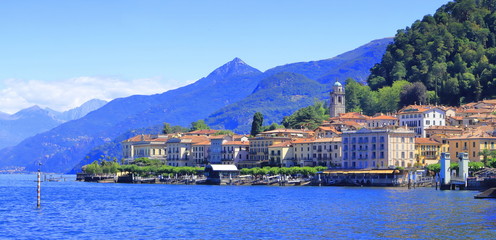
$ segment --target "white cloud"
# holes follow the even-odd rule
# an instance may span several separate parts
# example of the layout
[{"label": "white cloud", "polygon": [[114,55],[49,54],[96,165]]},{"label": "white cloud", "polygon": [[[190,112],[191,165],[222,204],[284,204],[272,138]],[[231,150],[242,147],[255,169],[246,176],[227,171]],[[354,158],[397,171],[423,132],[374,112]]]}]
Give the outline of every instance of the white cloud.
[{"label": "white cloud", "polygon": [[145,79],[125,80],[114,78],[90,77],[79,77],[65,80],[48,82],[36,80],[24,80],[12,79],[4,80],[0,85],[4,87],[0,91],[0,111],[12,114],[22,109],[36,105],[43,107],[47,107],[59,111],[64,111],[79,106],[85,102],[95,98],[109,101],[116,98],[139,94],[148,95],[162,92],[179,87],[184,84],[176,81],[169,81],[166,83],[158,78]]}]

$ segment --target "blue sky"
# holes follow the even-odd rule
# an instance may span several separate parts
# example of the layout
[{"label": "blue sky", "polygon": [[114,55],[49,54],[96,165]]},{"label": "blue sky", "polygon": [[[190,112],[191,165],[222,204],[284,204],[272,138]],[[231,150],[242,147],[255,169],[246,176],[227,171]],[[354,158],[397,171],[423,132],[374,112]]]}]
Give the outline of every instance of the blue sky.
[{"label": "blue sky", "polygon": [[115,0],[27,1],[0,1],[0,110],[10,113],[35,104],[61,111],[74,107],[92,98],[110,99],[136,94],[151,94],[161,92],[196,81],[237,56],[250,65],[263,71],[276,66],[288,63],[330,58],[376,39],[394,36],[397,30],[411,25],[414,21],[433,12],[448,1],[430,0],[382,0],[270,1],[265,0],[227,1],[163,1],[147,0],[137,1]]}]

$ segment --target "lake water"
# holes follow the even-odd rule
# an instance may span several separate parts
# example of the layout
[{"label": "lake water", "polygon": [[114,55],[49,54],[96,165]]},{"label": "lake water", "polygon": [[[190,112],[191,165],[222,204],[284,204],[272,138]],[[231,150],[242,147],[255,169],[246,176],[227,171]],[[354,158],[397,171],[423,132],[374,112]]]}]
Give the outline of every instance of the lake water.
[{"label": "lake water", "polygon": [[315,187],[222,186],[101,184],[69,181],[65,182],[42,182],[42,209],[36,209],[36,175],[0,175],[0,238],[5,239],[218,239],[379,239],[389,238],[426,239],[496,239],[496,199],[482,200],[472,198],[478,192],[468,191],[436,191],[432,188],[407,189],[403,188]]}]

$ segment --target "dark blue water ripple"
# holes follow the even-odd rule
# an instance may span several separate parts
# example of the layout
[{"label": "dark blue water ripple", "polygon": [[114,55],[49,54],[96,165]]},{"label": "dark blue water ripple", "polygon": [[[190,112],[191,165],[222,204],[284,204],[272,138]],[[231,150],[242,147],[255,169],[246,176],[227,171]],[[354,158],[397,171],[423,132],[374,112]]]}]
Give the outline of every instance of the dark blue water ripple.
[{"label": "dark blue water ripple", "polygon": [[0,175],[0,238],[5,239],[385,239],[496,239],[496,200],[473,200],[474,191],[436,191],[430,188],[407,189],[393,188],[290,187],[146,185],[82,183],[78,182],[43,182],[42,187],[42,209],[36,209],[36,175]]}]

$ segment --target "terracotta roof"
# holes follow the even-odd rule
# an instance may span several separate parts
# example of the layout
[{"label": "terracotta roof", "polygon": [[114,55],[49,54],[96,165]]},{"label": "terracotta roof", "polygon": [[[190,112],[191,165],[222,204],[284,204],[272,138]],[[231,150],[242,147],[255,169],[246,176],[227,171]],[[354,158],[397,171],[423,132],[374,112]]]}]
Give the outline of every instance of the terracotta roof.
[{"label": "terracotta roof", "polygon": [[417,113],[421,113],[434,109],[439,109],[444,111],[444,110],[436,106],[428,105],[409,105],[399,110],[398,114],[406,114]]},{"label": "terracotta roof", "polygon": [[483,103],[492,104],[496,105],[496,99],[491,99],[487,100],[482,100]]},{"label": "terracotta roof", "polygon": [[364,120],[369,118],[368,116],[360,114],[361,113],[353,112],[348,112],[346,113],[341,114],[335,118],[344,119],[355,119]]},{"label": "terracotta roof", "polygon": [[352,121],[344,121],[343,124],[346,125],[355,127],[359,128],[357,127],[362,127],[362,124]]},{"label": "terracotta roof", "polygon": [[415,138],[415,144],[434,144],[439,145],[441,144],[428,138]]},{"label": "terracotta roof", "polygon": [[268,147],[271,148],[285,147],[289,147],[291,146],[291,142],[287,141],[283,142],[275,144],[274,144]]},{"label": "terracotta roof", "polygon": [[247,146],[249,145],[249,141],[228,141],[222,144],[223,145],[242,145]]},{"label": "terracotta roof", "polygon": [[461,128],[454,126],[431,126],[425,129],[426,130],[432,129],[447,130],[462,130]]},{"label": "terracotta roof", "polygon": [[398,118],[391,116],[386,115],[382,115],[380,116],[372,117],[367,120],[398,120]]},{"label": "terracotta roof", "polygon": [[206,129],[204,130],[200,130],[192,131],[184,134],[187,135],[196,135],[201,134],[205,135],[209,134],[213,134],[217,132],[218,132],[218,130]]},{"label": "terracotta roof", "polygon": [[463,120],[463,117],[459,116],[460,117],[455,116],[453,117],[449,117],[455,120],[459,121]]},{"label": "terracotta roof", "polygon": [[198,142],[191,145],[199,146],[210,145],[211,145],[211,142],[209,141],[201,141],[203,142]]},{"label": "terracotta roof", "polygon": [[219,135],[215,136],[210,136],[210,139],[223,139],[227,136],[225,135]]},{"label": "terracotta roof", "polygon": [[313,142],[317,142],[315,143],[320,142],[341,142],[341,137],[337,137],[335,138],[319,138],[314,140]]},{"label": "terracotta roof", "polygon": [[315,131],[320,130],[318,129],[325,131],[329,131],[333,132],[337,134],[341,134],[341,132],[336,129],[334,128],[336,127],[328,126],[320,126],[313,131]]},{"label": "terracotta roof", "polygon": [[305,139],[295,139],[290,142],[294,143],[311,143],[316,139],[311,138],[307,138]]},{"label": "terracotta roof", "polygon": [[466,109],[464,110],[463,110],[456,112],[460,114],[465,113],[490,113],[493,111],[489,109]]},{"label": "terracotta roof", "polygon": [[490,114],[475,114],[470,116],[467,118],[471,118],[486,119],[492,119],[496,118],[496,115]]},{"label": "terracotta roof", "polygon": [[[183,136],[176,139],[180,139],[181,142],[186,143],[196,144],[201,142],[210,141],[210,139],[208,137],[204,136],[196,136],[192,135],[190,136]],[[174,141],[175,140],[169,139],[170,141]]]},{"label": "terracotta roof", "polygon": [[152,135],[149,134],[145,135],[137,135],[133,137],[123,141],[124,142],[165,142],[169,139],[167,136],[161,135]]}]

